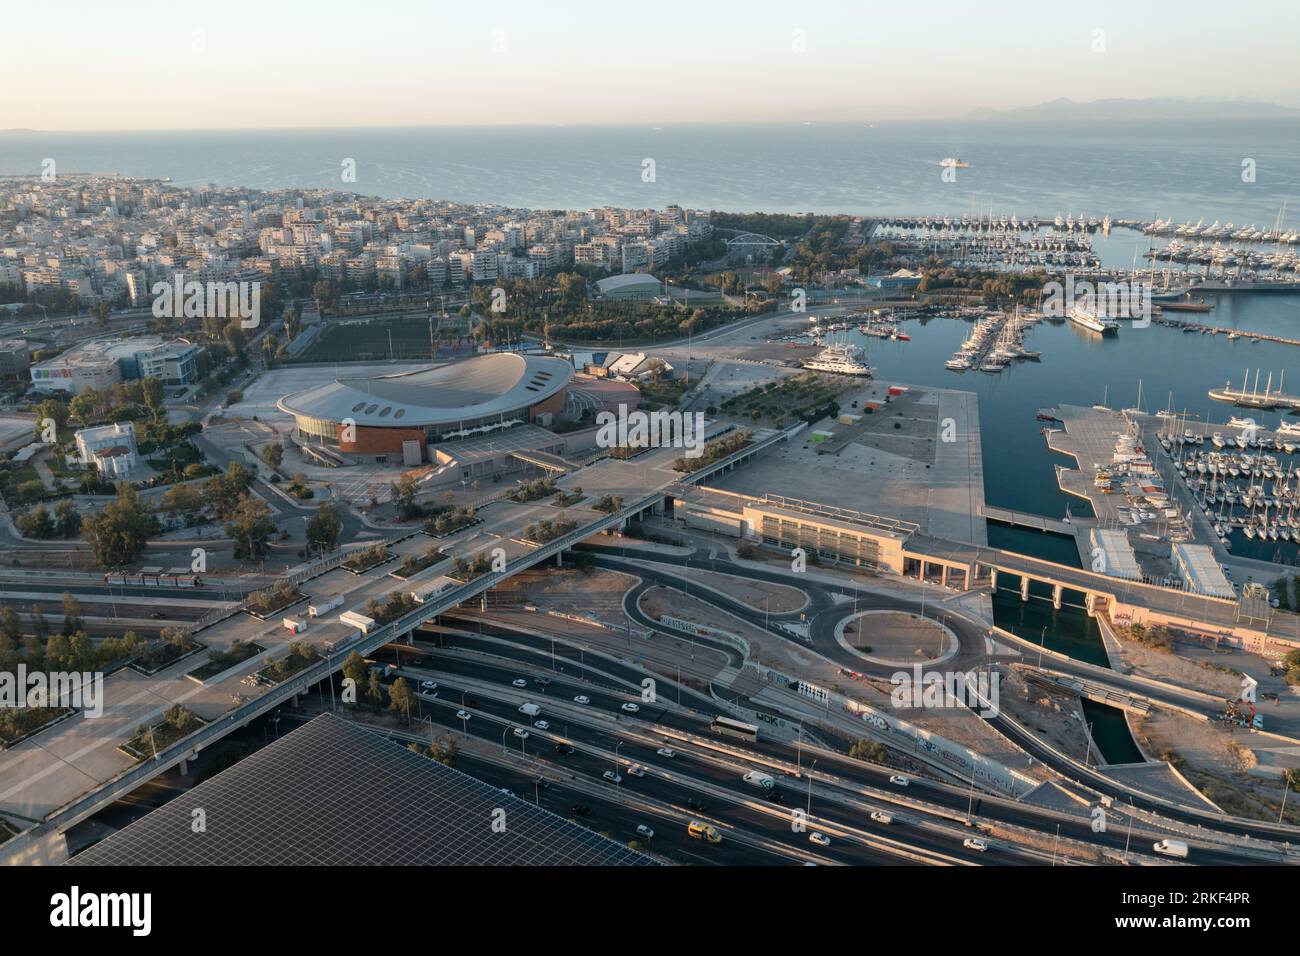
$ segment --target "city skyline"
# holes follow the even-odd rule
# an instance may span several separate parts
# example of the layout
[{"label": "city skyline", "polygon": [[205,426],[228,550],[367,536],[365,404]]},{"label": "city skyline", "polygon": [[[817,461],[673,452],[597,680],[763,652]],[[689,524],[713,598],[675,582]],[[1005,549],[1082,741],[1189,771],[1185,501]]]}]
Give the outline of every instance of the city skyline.
[{"label": "city skyline", "polygon": [[[744,15],[670,2],[643,16],[593,3],[558,12],[510,2],[486,12],[468,7],[431,10],[403,2],[367,8],[365,17],[337,0],[318,5],[311,17],[237,1],[217,12],[202,5],[137,4],[132,18],[81,2],[72,4],[57,44],[38,40],[15,48],[0,67],[0,77],[33,94],[0,106],[0,128],[52,131],[717,122],[947,120],[967,118],[973,111],[1014,109],[1060,98],[1082,101],[1118,98],[1208,97],[1271,101],[1292,109],[1300,105],[1287,54],[1300,11],[1269,2],[1258,12],[1275,27],[1264,34],[1221,19],[1219,8],[1201,2],[1181,6],[1177,19],[1154,5],[1095,3],[1083,14],[1011,2],[973,9],[955,1],[933,4],[923,18],[904,10],[861,10],[843,2],[791,8],[771,2],[752,5]],[[8,14],[15,35],[39,36],[46,26],[36,13],[19,9]],[[1213,61],[1250,64],[1249,70],[1184,69]]]}]

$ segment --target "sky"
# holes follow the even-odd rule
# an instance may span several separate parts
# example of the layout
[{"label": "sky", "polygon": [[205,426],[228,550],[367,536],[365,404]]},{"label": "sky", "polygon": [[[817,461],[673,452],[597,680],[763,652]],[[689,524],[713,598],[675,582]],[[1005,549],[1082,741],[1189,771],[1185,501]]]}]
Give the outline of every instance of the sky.
[{"label": "sky", "polygon": [[1245,97],[1300,108],[1300,2],[1267,0],[1236,6],[1200,0],[913,2],[726,0],[500,0],[469,2],[385,0],[224,0],[220,2],[63,0],[59,4],[7,3],[3,30],[11,39],[0,58],[0,129],[82,130],[773,121],[856,121],[961,118],[977,108],[1011,109],[1061,97],[1077,100],[1166,96]]}]

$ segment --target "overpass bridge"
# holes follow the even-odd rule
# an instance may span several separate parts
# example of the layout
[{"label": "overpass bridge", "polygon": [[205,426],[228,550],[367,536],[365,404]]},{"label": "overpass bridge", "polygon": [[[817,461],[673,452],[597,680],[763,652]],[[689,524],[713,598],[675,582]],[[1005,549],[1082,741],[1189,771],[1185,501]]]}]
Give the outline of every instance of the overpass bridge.
[{"label": "overpass bridge", "polygon": [[1105,613],[1113,624],[1165,625],[1224,640],[1263,655],[1279,655],[1300,645],[1300,616],[1283,618],[1277,615],[1264,619],[1247,610],[1252,602],[1214,597],[1146,582],[1127,580],[1010,551],[955,541],[916,533],[908,538],[903,550],[903,574],[947,585],[955,579],[967,588],[988,586],[996,590],[1000,574],[1018,578],[1021,600],[1029,601],[1031,584],[1036,582],[1051,588],[1053,607],[1061,608],[1066,590],[1083,595],[1085,609],[1091,614]]},{"label": "overpass bridge", "polygon": [[[206,747],[268,713],[291,702],[336,671],[353,651],[364,656],[387,644],[409,637],[416,629],[461,604],[478,597],[514,575],[555,557],[587,538],[662,508],[668,488],[693,485],[714,475],[731,470],[767,448],[800,432],[805,426],[802,422],[787,429],[757,436],[751,444],[686,476],[657,467],[658,484],[617,511],[595,518],[579,528],[507,562],[504,570],[484,574],[365,634],[357,633],[346,639],[326,645],[324,658],[283,682],[215,718],[196,731],[158,752],[154,757],[97,784],[0,847],[0,862],[60,862],[64,852],[58,835],[167,770],[184,765]],[[6,817],[21,819],[20,815],[0,806]],[[316,573],[325,574],[334,564],[324,563]],[[638,470],[635,459],[618,464]],[[247,662],[249,668],[265,666],[266,660],[254,665],[255,658]],[[641,465],[641,474],[650,475],[651,466]],[[502,541],[523,530],[501,534]],[[28,741],[40,746],[40,734]],[[670,448],[669,461],[679,454]],[[154,679],[171,681],[160,674]]]}]

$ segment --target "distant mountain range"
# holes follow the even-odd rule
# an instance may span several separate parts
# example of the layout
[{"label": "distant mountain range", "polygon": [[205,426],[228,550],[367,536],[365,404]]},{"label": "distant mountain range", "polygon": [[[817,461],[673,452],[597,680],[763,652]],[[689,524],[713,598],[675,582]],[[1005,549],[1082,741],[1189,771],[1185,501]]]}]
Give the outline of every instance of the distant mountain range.
[{"label": "distant mountain range", "polygon": [[1198,120],[1300,118],[1300,111],[1269,102],[1235,98],[1201,97],[1162,97],[1137,99],[1107,99],[1081,102],[1060,98],[1032,106],[1005,110],[979,109],[969,114],[971,119],[992,120],[1032,120],[1053,121],[1076,120],[1103,121]]}]

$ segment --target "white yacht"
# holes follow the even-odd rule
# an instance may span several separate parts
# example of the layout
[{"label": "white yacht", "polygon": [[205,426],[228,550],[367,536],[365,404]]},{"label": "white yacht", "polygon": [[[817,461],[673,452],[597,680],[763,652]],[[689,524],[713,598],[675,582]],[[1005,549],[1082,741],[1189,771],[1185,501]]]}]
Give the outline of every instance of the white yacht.
[{"label": "white yacht", "polygon": [[1093,332],[1103,335],[1114,335],[1118,333],[1119,326],[1116,321],[1100,315],[1096,309],[1080,305],[1073,305],[1068,312],[1068,318],[1076,324]]},{"label": "white yacht", "polygon": [[856,376],[869,376],[873,370],[859,359],[860,351],[854,346],[849,344],[837,345],[831,344],[813,359],[803,363],[803,368],[809,370]]}]

